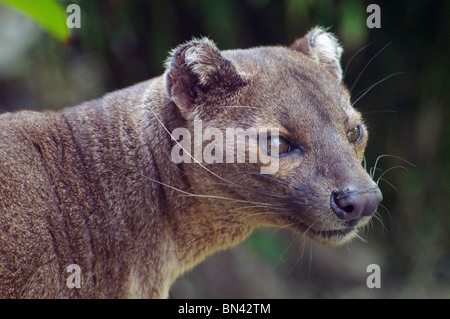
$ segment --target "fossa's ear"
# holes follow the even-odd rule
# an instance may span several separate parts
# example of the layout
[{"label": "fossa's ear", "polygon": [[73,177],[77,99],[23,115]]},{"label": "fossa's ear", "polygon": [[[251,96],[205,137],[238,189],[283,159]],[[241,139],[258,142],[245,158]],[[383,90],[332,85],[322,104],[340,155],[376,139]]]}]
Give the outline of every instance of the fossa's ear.
[{"label": "fossa's ear", "polygon": [[231,61],[225,58],[219,51],[213,42],[208,39],[205,38],[197,40],[195,39],[173,50],[166,62],[166,66],[165,81],[168,94],[172,101],[182,110],[191,110],[196,104],[196,100],[199,95],[208,94],[211,89],[220,87],[227,90],[234,90],[246,84],[245,77],[240,75]]},{"label": "fossa's ear", "polygon": [[343,52],[343,48],[339,43],[336,37],[332,34],[320,27],[315,27],[304,36],[304,37],[297,40],[289,47],[294,50],[299,51],[309,56],[322,65],[332,74],[337,77],[339,81],[342,81],[342,69],[340,63],[341,56]]}]

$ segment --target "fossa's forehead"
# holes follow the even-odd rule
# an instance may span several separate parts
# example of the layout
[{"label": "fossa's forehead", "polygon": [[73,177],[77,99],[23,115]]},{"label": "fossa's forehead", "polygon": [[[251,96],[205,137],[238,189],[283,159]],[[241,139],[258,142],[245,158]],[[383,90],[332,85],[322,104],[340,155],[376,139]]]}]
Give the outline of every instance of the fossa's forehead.
[{"label": "fossa's forehead", "polygon": [[321,92],[331,98],[345,100],[349,100],[349,92],[341,82],[321,65],[303,53],[295,51],[285,47],[261,47],[257,48],[241,50],[224,51],[224,55],[236,65],[237,71],[250,80],[262,81],[267,87],[268,91],[272,85],[278,89],[283,87],[295,91],[302,91],[310,93],[316,93]]},{"label": "fossa's forehead", "polygon": [[312,59],[304,54],[285,47],[260,47],[251,49],[224,51],[224,55],[236,65],[238,72],[244,73],[250,81],[248,85],[252,86],[248,91],[251,96],[249,100],[256,104],[255,106],[264,108],[260,111],[273,113],[280,120],[280,124],[286,126],[304,126],[305,122],[315,119],[317,123],[337,125],[341,126],[361,120],[360,113],[355,110],[351,104],[349,92],[343,83],[341,82],[328,71]]}]

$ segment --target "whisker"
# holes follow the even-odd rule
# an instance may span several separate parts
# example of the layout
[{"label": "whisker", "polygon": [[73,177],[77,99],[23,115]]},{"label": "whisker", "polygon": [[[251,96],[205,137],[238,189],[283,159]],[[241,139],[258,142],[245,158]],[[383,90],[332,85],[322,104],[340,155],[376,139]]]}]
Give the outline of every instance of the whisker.
[{"label": "whisker", "polygon": [[372,180],[374,179],[374,177],[376,170],[381,171],[383,170],[379,168],[372,167],[369,171],[369,175]]},{"label": "whisker", "polygon": [[167,128],[164,124],[152,109],[151,107],[147,108],[151,111],[157,120],[163,128],[169,135],[186,154],[196,163],[201,167],[216,177],[226,182],[231,183],[233,183],[231,181],[227,180],[213,172],[207,168],[202,164],[185,149],[183,147],[174,137]]},{"label": "whisker", "polygon": [[[417,166],[400,157],[395,155],[388,154],[384,154],[379,156],[378,156],[375,162],[374,168],[376,168],[379,160],[382,158],[387,157],[392,157],[401,160],[406,163],[414,167],[416,167]],[[373,176],[372,177],[373,179]]]},{"label": "whisker", "polygon": [[291,196],[287,195],[278,193],[266,190],[249,187],[234,183],[233,185],[222,183],[213,183],[217,185],[222,185],[224,186],[242,188],[251,191],[253,191],[269,195],[284,198],[288,198]]},{"label": "whisker", "polygon": [[312,205],[311,203],[295,200],[291,200],[291,203],[296,204],[298,204],[307,206],[311,206]]},{"label": "whisker", "polygon": [[[241,187],[245,189],[252,190],[263,193],[283,198],[291,198],[291,196],[284,194],[282,194],[265,190],[250,188],[240,185],[235,183],[234,185],[229,185],[229,187]],[[295,188],[293,185],[277,179],[269,177],[267,175],[255,173],[253,172],[246,172],[243,174],[255,174],[255,175],[264,177],[278,182],[287,186]],[[290,203],[310,206],[311,204],[307,202],[291,199]],[[301,190],[313,195],[317,197],[320,197],[317,195],[307,191],[302,188],[301,189]],[[228,184],[222,184],[226,186]],[[238,173],[242,173],[244,172],[240,172]]]},{"label": "whisker", "polygon": [[383,82],[392,77],[400,74],[404,74],[404,72],[396,72],[380,80],[362,91],[360,92],[364,92],[353,102],[352,101],[352,106],[353,106],[362,98],[373,88],[377,85]]},{"label": "whisker", "polygon": [[354,54],[352,56],[349,60],[344,71],[343,78],[344,80],[347,72],[347,70],[350,64],[353,59],[354,58],[362,51],[366,48],[373,44],[374,43],[370,43],[361,48]]},{"label": "whisker", "polygon": [[[196,163],[211,174],[227,183],[226,185],[243,188],[250,189],[242,185],[237,184],[233,182],[218,175],[207,168],[196,159],[186,150],[183,147],[173,136],[167,128],[162,122],[153,110],[150,107],[149,109],[164,129],[184,152]],[[263,174],[259,174],[252,171],[251,173],[271,179],[280,183],[284,183],[289,186],[301,191],[307,191],[303,189],[303,188],[283,182],[274,178],[269,177]],[[286,197],[286,195],[281,194],[277,194],[273,192],[262,190],[252,189],[252,190],[268,194],[273,196]],[[221,198],[219,197],[211,197],[211,195],[200,195],[190,194],[184,191],[184,194],[191,196],[195,196],[199,197],[204,196],[209,196],[209,198]],[[304,202],[296,201],[297,204],[310,205]],[[222,199],[226,199],[223,196]],[[165,186],[170,186],[169,184]],[[247,106],[242,106],[245,107]],[[158,182],[160,181],[155,181]]]},{"label": "whisker", "polygon": [[258,212],[260,213],[256,213],[250,214],[245,216],[245,220],[246,219],[256,216],[274,216],[278,215],[272,212]]},{"label": "whisker", "polygon": [[[389,211],[385,206],[380,203],[379,202],[378,206],[382,207],[387,213],[391,221],[392,221],[392,217]],[[380,221],[381,223],[381,220]]]},{"label": "whisker", "polygon": [[[295,231],[292,238],[289,243],[289,244],[283,252],[282,256],[287,253],[288,249],[295,243],[302,234],[301,233],[298,229],[298,225],[296,223],[295,226]],[[303,241],[301,247],[300,251],[300,255],[299,258],[296,259],[294,263],[290,268],[288,272],[289,273],[291,273],[300,260],[301,261],[303,259],[304,251],[304,245]]]},{"label": "whisker", "polygon": [[271,177],[265,174],[261,174],[256,172],[245,172],[245,174],[254,175],[255,175],[266,178],[284,185],[295,188],[297,190],[302,191],[306,191],[304,188],[300,187],[276,178]]},{"label": "whisker", "polygon": [[[295,241],[295,240],[299,234],[298,231],[296,223],[289,223],[290,227],[294,226],[295,230],[294,234],[293,232],[294,238],[290,240],[290,241],[283,251],[280,255],[277,261],[273,266],[272,269],[274,269],[279,265],[282,260],[284,256],[288,251]],[[278,231],[283,228],[284,228],[284,224],[283,226],[276,230]]]},{"label": "whisker", "polygon": [[355,234],[355,238],[356,237],[363,242],[367,244],[370,243],[368,241],[359,235],[357,234]]},{"label": "whisker", "polygon": [[311,242],[310,247],[310,255],[308,267],[308,278],[311,279],[311,273],[312,265],[313,247]]},{"label": "whisker", "polygon": [[[229,211],[233,212],[239,210],[253,208],[267,208],[267,205],[252,205],[250,206],[246,206],[235,208]],[[290,210],[287,208],[275,207],[271,207],[271,209],[282,210]]]},{"label": "whisker", "polygon": [[381,225],[383,230],[387,230],[386,226],[385,226],[381,217],[379,213],[377,212],[373,215],[374,219],[376,219],[379,223],[380,221],[380,225]]},{"label": "whisker", "polygon": [[182,193],[184,195],[179,195],[182,196],[189,196],[203,198],[215,199],[228,200],[232,202],[241,203],[246,203],[258,205],[262,205],[265,207],[269,207],[273,208],[271,204],[267,203],[256,202],[245,200],[240,200],[233,198],[221,196],[214,195],[196,194],[185,191],[170,185],[157,180],[151,178],[141,174],[144,177],[152,181]]},{"label": "whisker", "polygon": [[[293,272],[294,269],[298,266],[299,271],[300,271],[302,266],[306,245],[306,242],[305,237],[303,237],[301,243],[299,257],[298,257],[290,268],[289,271],[289,273]],[[301,235],[300,233],[294,238],[293,242],[299,239]]]},{"label": "whisker", "polygon": [[[381,181],[381,180],[388,184],[389,185],[400,195],[401,195],[400,191],[391,183],[385,179],[383,178],[379,178],[379,181]],[[377,184],[378,186],[378,181]]]},{"label": "whisker", "polygon": [[[370,233],[371,237],[373,237],[374,231],[374,221],[372,218],[369,223],[367,225],[367,232],[368,236]],[[382,226],[382,231],[383,233],[383,229],[384,225],[382,224],[383,228]],[[375,214],[374,215],[375,217]]]},{"label": "whisker", "polygon": [[291,268],[289,272],[292,272],[294,268],[298,265],[300,270],[303,262],[303,258],[306,246],[307,238],[307,234],[318,221],[317,219],[316,221],[311,224],[305,231],[301,232],[297,230],[298,234],[298,235],[296,238],[302,237],[301,248],[301,252],[299,258],[297,258],[297,259]]},{"label": "whisker", "polygon": [[195,194],[185,194],[183,195],[178,195],[181,196],[187,196],[204,198],[213,199],[229,200],[230,202],[237,203],[246,203],[258,205],[263,205],[264,207],[268,207],[273,208],[271,204],[269,203],[257,202],[245,200],[243,200],[227,197],[213,195]]},{"label": "whisker", "polygon": [[352,92],[355,86],[359,80],[361,76],[370,63],[388,46],[389,46],[391,42],[390,42],[387,44],[371,58],[357,77],[357,78],[352,86],[350,90],[350,92]]},{"label": "whisker", "polygon": [[372,226],[372,220],[370,220],[369,223],[368,223],[362,227],[362,228],[358,230],[360,236],[368,242],[369,242],[369,240],[364,238],[367,236],[367,237],[371,237],[370,232],[370,230]]},{"label": "whisker", "polygon": [[377,110],[373,111],[361,112],[361,114],[366,115],[366,114],[381,113],[398,113],[398,111],[392,110]]},{"label": "whisker", "polygon": [[268,175],[255,172],[238,172],[230,174],[238,174],[255,175],[266,178],[279,183],[295,189],[296,190],[308,193],[309,194],[316,197],[320,197],[320,196],[309,191],[304,188],[294,184],[283,181],[283,180],[268,176]]},{"label": "whisker", "polygon": [[297,224],[293,223],[288,223],[290,224],[286,224],[282,226],[278,226],[275,231],[276,232],[277,232],[283,229],[291,227]]},{"label": "whisker", "polygon": [[377,186],[380,180],[385,174],[394,169],[399,168],[403,169],[407,171],[409,170],[403,166],[395,166],[393,167],[392,167],[384,171],[378,179],[377,180],[376,182]]},{"label": "whisker", "polygon": [[224,107],[235,108],[245,108],[254,109],[258,109],[258,107],[251,106],[247,105],[221,105],[217,107],[222,107],[226,108]]}]

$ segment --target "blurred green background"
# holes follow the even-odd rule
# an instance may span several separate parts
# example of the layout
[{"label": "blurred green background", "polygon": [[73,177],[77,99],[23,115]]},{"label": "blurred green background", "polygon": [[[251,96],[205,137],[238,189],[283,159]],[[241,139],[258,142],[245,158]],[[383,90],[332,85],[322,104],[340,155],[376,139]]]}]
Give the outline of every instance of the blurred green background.
[{"label": "blurred green background", "polygon": [[[100,1],[58,1],[63,11],[72,2],[81,7],[81,29],[72,29],[70,37],[64,40],[64,32],[57,37],[40,21],[18,12],[0,1],[0,111],[58,109],[100,96],[109,91],[122,88],[161,74],[168,51],[191,37],[208,36],[222,49],[240,48],[276,44],[288,45],[317,24],[327,27],[338,36],[345,49],[342,64],[347,70],[344,81],[352,90],[354,102],[369,87],[388,76],[393,75],[370,90],[355,105],[366,118],[370,131],[370,139],[366,154],[368,168],[372,167],[377,157],[384,154],[395,155],[416,165],[410,165],[395,157],[380,158],[375,178],[380,177],[383,171],[396,166],[404,166],[388,172],[380,182],[384,197],[379,214],[364,237],[368,243],[357,241],[340,248],[323,247],[288,230],[261,229],[237,247],[215,254],[176,282],[171,292],[173,298],[419,298],[450,298],[450,241],[448,236],[450,205],[450,139],[449,124],[450,80],[450,44],[450,1],[396,1],[230,0]],[[377,3],[381,9],[381,29],[368,29],[366,8],[371,3]],[[381,288],[369,289],[366,284],[368,264],[378,264],[381,269]],[[33,1],[45,6],[48,1]]]}]

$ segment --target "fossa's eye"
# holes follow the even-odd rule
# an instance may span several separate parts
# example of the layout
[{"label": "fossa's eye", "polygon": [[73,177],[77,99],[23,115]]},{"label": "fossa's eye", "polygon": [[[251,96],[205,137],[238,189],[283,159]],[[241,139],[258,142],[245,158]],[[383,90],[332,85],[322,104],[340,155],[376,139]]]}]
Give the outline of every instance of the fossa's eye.
[{"label": "fossa's eye", "polygon": [[292,151],[293,147],[285,137],[279,135],[277,136],[269,136],[267,139],[267,150],[269,155],[273,155],[278,156],[288,153]]},{"label": "fossa's eye", "polygon": [[362,126],[358,125],[353,127],[347,132],[347,137],[349,142],[353,144],[358,144],[361,140],[363,136]]}]

